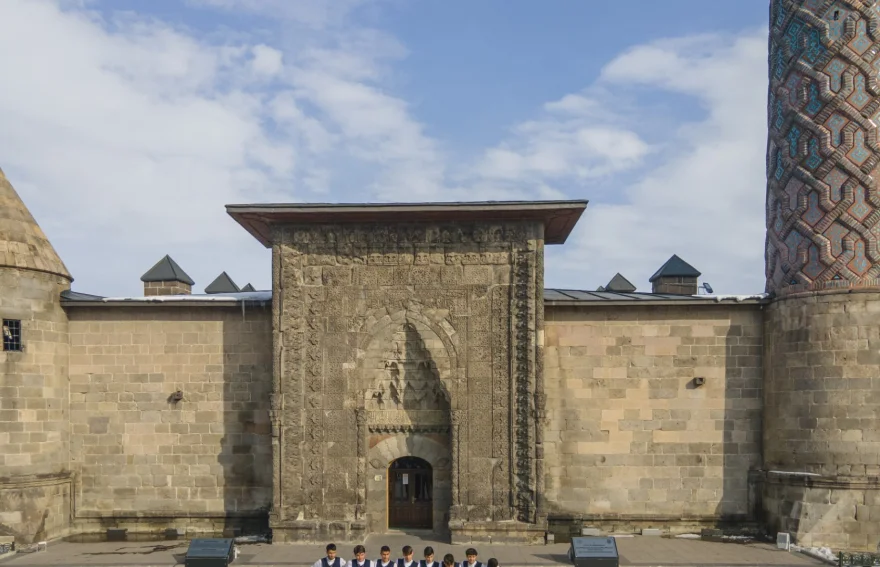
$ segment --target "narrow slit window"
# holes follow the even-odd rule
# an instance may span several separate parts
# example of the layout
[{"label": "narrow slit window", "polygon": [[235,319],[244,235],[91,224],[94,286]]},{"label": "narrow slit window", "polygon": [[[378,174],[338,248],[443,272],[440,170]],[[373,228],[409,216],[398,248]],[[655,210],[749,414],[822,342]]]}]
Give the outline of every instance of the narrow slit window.
[{"label": "narrow slit window", "polygon": [[3,319],[2,322],[3,348],[4,351],[22,351],[21,320]]}]

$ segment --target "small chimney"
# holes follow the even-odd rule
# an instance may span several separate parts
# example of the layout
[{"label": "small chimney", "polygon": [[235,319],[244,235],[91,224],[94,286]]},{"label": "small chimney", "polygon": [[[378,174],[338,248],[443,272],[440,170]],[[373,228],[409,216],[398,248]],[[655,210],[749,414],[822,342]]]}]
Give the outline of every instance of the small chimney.
[{"label": "small chimney", "polygon": [[206,294],[214,294],[237,293],[241,291],[237,285],[228,275],[224,270],[211,284],[209,284],[204,290]]},{"label": "small chimney", "polygon": [[627,279],[618,272],[604,287],[603,291],[612,292],[630,293],[636,291],[636,287]]},{"label": "small chimney", "polygon": [[652,283],[652,293],[659,294],[684,295],[697,295],[698,279],[701,273],[675,254],[648,280]]},{"label": "small chimney", "polygon": [[191,295],[191,287],[195,283],[170,256],[166,255],[140,278],[144,283],[144,296],[172,295]]}]

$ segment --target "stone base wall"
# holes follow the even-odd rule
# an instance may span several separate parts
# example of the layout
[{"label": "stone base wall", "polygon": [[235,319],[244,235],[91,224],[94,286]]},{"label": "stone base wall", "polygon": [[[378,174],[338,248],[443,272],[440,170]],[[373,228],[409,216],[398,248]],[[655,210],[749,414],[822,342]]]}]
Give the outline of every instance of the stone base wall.
[{"label": "stone base wall", "polygon": [[21,351],[4,351],[0,342],[0,535],[13,535],[20,544],[61,536],[68,529],[70,490],[60,488],[69,480],[68,363],[68,324],[66,315],[60,305],[60,292],[70,287],[67,279],[46,273],[0,267],[0,318],[21,321]]},{"label": "stone base wall", "polygon": [[[205,525],[201,518],[225,517],[234,526],[236,517],[266,514],[271,501],[271,449],[268,413],[272,366],[270,307],[190,307],[178,306],[70,308],[71,334],[71,461],[77,475],[77,526],[93,525],[98,517],[106,525],[126,524],[151,531],[159,526],[148,518],[186,518]],[[173,395],[180,390],[183,396],[178,402]]]},{"label": "stone base wall", "polygon": [[671,529],[679,523],[750,519],[754,515],[755,499],[749,488],[749,472],[761,466],[762,382],[762,314],[758,305],[710,306],[669,306],[547,307],[546,312],[545,380],[547,397],[546,446],[547,499],[550,518],[616,524],[622,523]]},{"label": "stone base wall", "polygon": [[837,477],[796,477],[770,473],[766,481],[763,501],[770,533],[789,532],[796,544],[807,547],[829,547],[833,549],[868,551],[877,551],[880,544],[880,475],[869,479],[861,479]]},{"label": "stone base wall", "polygon": [[[767,368],[765,382],[765,468],[771,472],[764,499],[768,523],[772,529],[788,531],[802,544],[875,551],[880,540],[880,513],[874,511],[880,479],[880,362],[880,293],[852,291],[847,293],[813,293],[779,300],[767,307],[765,328]],[[796,474],[773,475],[772,471]]]},{"label": "stone base wall", "polygon": [[18,546],[55,539],[68,534],[72,512],[72,476],[68,473],[51,475],[37,475],[0,478],[0,535],[13,536]]},{"label": "stone base wall", "polygon": [[264,511],[250,512],[212,512],[140,512],[128,513],[121,511],[106,512],[80,511],[73,522],[72,533],[82,536],[81,541],[102,541],[108,528],[127,529],[128,533],[144,536],[164,537],[166,529],[176,529],[182,537],[235,537],[239,535],[266,534],[268,530],[268,513]]}]

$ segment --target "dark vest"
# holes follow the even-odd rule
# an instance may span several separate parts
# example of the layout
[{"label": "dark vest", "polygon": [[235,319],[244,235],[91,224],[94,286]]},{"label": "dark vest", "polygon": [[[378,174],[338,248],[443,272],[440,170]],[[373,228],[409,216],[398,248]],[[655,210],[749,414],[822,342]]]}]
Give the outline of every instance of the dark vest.
[{"label": "dark vest", "polygon": [[[405,567],[405,561],[402,557],[397,560],[397,567]],[[419,564],[418,563],[417,561],[413,561],[410,565],[410,567],[415,567]]]},{"label": "dark vest", "polygon": [[330,564],[326,556],[321,560],[322,562],[322,567],[340,567],[341,563],[341,559],[337,556],[334,560],[332,564]]},{"label": "dark vest", "polygon": [[[470,567],[470,566],[467,560],[463,561],[462,560],[460,567]],[[477,561],[474,565],[474,567],[483,567],[483,564],[479,561]]]},{"label": "dark vest", "polygon": [[391,567],[393,566],[395,562],[391,560],[387,563],[383,565],[381,559],[380,559],[376,561],[376,567]]},{"label": "dark vest", "polygon": [[426,564],[426,560],[421,560],[419,563],[419,567],[441,567],[441,565],[439,562],[435,561],[430,564]]},{"label": "dark vest", "polygon": [[[367,559],[366,559],[361,567],[373,567],[371,560]],[[349,564],[350,567],[359,567],[356,559],[352,559],[350,563]]]}]

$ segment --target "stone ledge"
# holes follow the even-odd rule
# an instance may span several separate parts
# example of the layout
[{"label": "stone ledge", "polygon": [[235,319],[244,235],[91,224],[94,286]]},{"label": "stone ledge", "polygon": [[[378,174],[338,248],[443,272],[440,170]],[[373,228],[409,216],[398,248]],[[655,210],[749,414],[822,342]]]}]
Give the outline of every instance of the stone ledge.
[{"label": "stone ledge", "polygon": [[812,488],[823,488],[847,490],[880,490],[880,477],[862,477],[811,475],[792,473],[787,473],[783,471],[769,471],[764,474],[764,481],[769,485],[775,485],[794,486]]},{"label": "stone ledge", "polygon": [[25,475],[9,477],[0,477],[0,490],[9,489],[16,489],[56,485],[72,482],[74,477],[73,472],[65,471],[66,472],[31,475]]},{"label": "stone ledge", "polygon": [[360,543],[367,534],[367,526],[366,521],[354,520],[356,521],[342,520],[335,521],[329,520],[283,520],[269,523],[272,535],[271,543],[318,543],[325,542],[328,538],[332,539],[337,543]]},{"label": "stone ledge", "polygon": [[77,510],[76,519],[118,519],[122,520],[141,519],[186,519],[190,518],[201,519],[246,518],[267,517],[269,513],[264,510],[242,511],[212,512],[179,511],[171,510],[144,511],[118,510],[104,511],[92,510]]},{"label": "stone ledge", "polygon": [[513,521],[491,522],[457,521],[449,521],[449,527],[452,545],[478,543],[545,544],[546,524],[529,524]]}]

